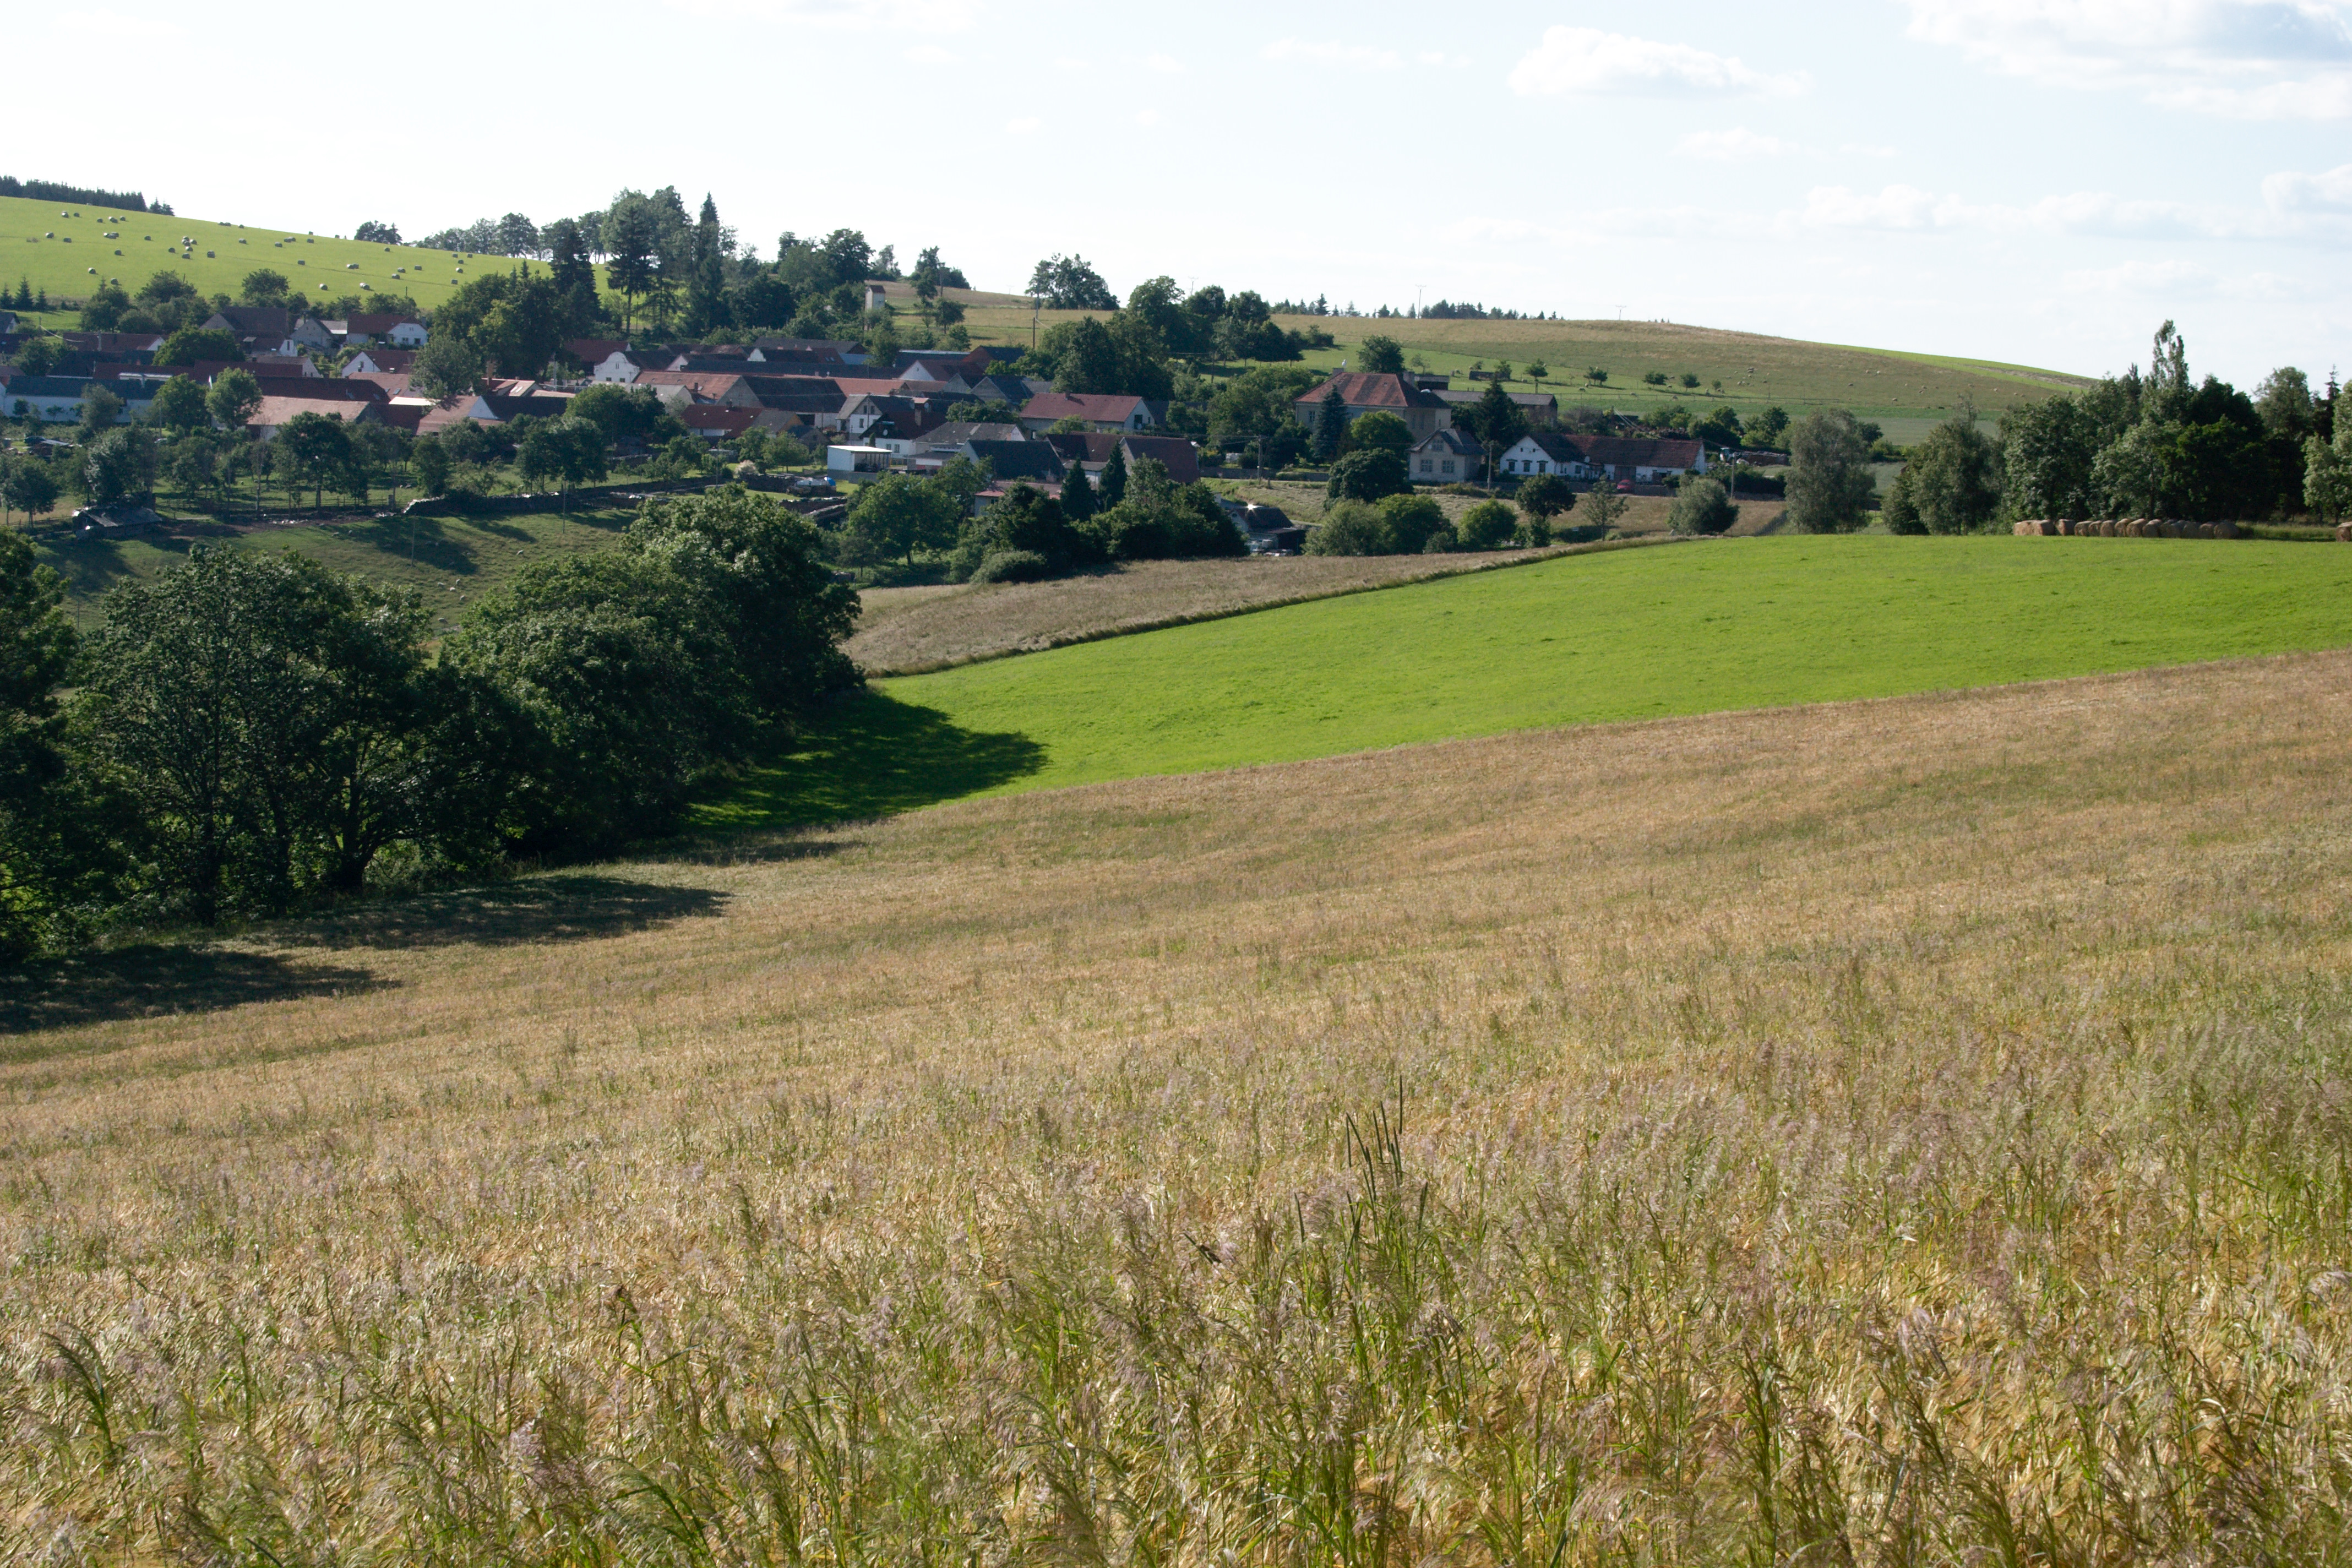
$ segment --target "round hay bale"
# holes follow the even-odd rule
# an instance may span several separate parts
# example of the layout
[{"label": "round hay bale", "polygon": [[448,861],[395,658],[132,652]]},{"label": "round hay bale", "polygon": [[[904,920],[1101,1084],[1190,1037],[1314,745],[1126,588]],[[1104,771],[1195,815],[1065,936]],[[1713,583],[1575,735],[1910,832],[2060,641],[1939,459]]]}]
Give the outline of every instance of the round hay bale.
[{"label": "round hay bale", "polygon": [[2199,524],[2198,534],[2200,539],[2210,540],[2216,537],[2214,525],[2209,522]]},{"label": "round hay bale", "polygon": [[2336,538],[2338,542],[2352,542],[2352,522],[2339,523],[2336,529]]},{"label": "round hay bale", "polygon": [[2214,537],[2222,540],[2233,540],[2239,537],[2239,528],[2232,521],[2223,520],[2216,522],[2212,525]]}]

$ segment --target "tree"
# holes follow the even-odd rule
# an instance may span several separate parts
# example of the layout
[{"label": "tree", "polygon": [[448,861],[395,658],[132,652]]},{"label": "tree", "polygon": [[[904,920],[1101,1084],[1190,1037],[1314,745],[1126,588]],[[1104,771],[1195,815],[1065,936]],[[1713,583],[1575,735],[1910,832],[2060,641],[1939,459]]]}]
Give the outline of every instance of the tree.
[{"label": "tree", "polygon": [[1787,485],[1789,520],[1800,531],[1822,533],[1849,531],[1864,525],[1875,484],[1869,465],[1869,445],[1853,414],[1843,410],[1824,410],[1811,415],[1791,433],[1791,465]]},{"label": "tree", "polygon": [[562,303],[562,311],[568,336],[583,335],[603,317],[591,245],[578,220],[562,217],[541,230],[541,238],[550,258],[550,281]]},{"label": "tree", "polygon": [[908,474],[890,474],[862,487],[851,506],[846,522],[847,558],[854,564],[877,563],[896,557],[911,565],[917,550],[947,548],[955,542],[961,519],[943,502],[940,491],[926,480]]},{"label": "tree", "polygon": [[86,385],[80,409],[79,423],[79,439],[85,444],[95,440],[102,434],[116,427],[121,417],[125,406],[123,400],[102,384],[92,383]]},{"label": "tree", "polygon": [[1778,450],[1790,427],[1790,421],[1786,411],[1778,405],[1770,405],[1748,422],[1744,437],[1759,449]]},{"label": "tree", "polygon": [[248,371],[232,368],[218,374],[207,395],[207,405],[215,423],[232,430],[241,430],[259,407],[262,396],[257,381]]},{"label": "tree", "polygon": [[1605,384],[1609,377],[1609,372],[1605,367],[1593,366],[1587,369],[1584,374],[1587,382],[1596,386]]},{"label": "tree", "polygon": [[1979,531],[1991,521],[2000,506],[2000,453],[1978,426],[1974,407],[1965,405],[1954,416],[1935,427],[1911,456],[1903,471],[1911,480],[1911,499],[1922,524],[1930,532],[1945,534]]},{"label": "tree", "polygon": [[24,374],[30,376],[45,376],[55,367],[59,356],[59,340],[46,334],[23,338],[15,351],[16,368]]},{"label": "tree", "polygon": [[1906,464],[1897,474],[1890,488],[1882,509],[1882,518],[1890,532],[1898,535],[1923,535],[1929,531],[1920,514],[1916,498],[1915,479],[1910,466]]},{"label": "tree", "polygon": [[1072,460],[1067,467],[1059,500],[1062,515],[1074,522],[1081,522],[1095,513],[1097,498],[1092,481],[1087,477],[1083,462]]},{"label": "tree", "polygon": [[[42,945],[59,908],[71,842],[89,826],[69,824],[63,796],[67,777],[64,723],[57,694],[72,664],[77,636],[62,611],[63,591],[56,574],[38,563],[30,546],[15,533],[0,532],[0,963],[19,958]],[[9,500],[16,464],[0,474],[0,500]]]},{"label": "tree", "polygon": [[445,398],[472,391],[482,375],[483,363],[481,354],[468,339],[456,332],[434,332],[411,365],[412,384],[435,398]]},{"label": "tree", "polygon": [[353,231],[353,239],[360,243],[375,243],[389,246],[396,246],[404,244],[396,224],[364,220]]},{"label": "tree", "polygon": [[1319,404],[1314,435],[1314,455],[1318,459],[1328,463],[1338,459],[1345,446],[1349,423],[1347,403],[1336,384],[1328,388]]},{"label": "tree", "polygon": [[1539,388],[1550,374],[1548,364],[1539,358],[1529,362],[1526,369],[1527,378]]},{"label": "tree", "polygon": [[1402,374],[1404,368],[1402,347],[1394,338],[1374,333],[1364,338],[1359,352],[1360,370],[1375,374]]},{"label": "tree", "polygon": [[1399,492],[1379,500],[1378,510],[1388,537],[1390,553],[1423,553],[1432,539],[1450,532],[1444,512],[1437,501],[1429,496]]},{"label": "tree", "polygon": [[1493,479],[1494,468],[1503,452],[1518,442],[1528,432],[1526,415],[1499,382],[1489,382],[1478,402],[1457,413],[1456,423],[1466,427],[1486,450],[1489,480]]},{"label": "tree", "polygon": [[239,284],[239,302],[247,306],[284,308],[290,305],[291,286],[285,275],[273,269],[265,268],[247,272]]},{"label": "tree", "polygon": [[146,428],[134,426],[111,428],[87,444],[80,451],[82,487],[94,505],[151,499],[158,469],[158,455],[153,439]]},{"label": "tree", "polygon": [[1357,556],[1393,553],[1395,542],[1378,508],[1361,501],[1345,500],[1327,507],[1320,521],[1310,530],[1304,549],[1308,555]]},{"label": "tree", "polygon": [[61,488],[49,464],[31,458],[0,464],[0,522],[5,521],[5,510],[12,510],[30,516],[47,512],[56,502]]},{"label": "tree", "polygon": [[1517,491],[1515,499],[1520,510],[1530,517],[1546,521],[1569,510],[1575,503],[1575,493],[1570,485],[1554,473],[1540,473],[1522,481]]},{"label": "tree", "polygon": [[595,424],[584,419],[569,416],[534,423],[517,447],[517,468],[527,484],[551,479],[567,488],[604,477],[607,471],[605,435]]},{"label": "tree", "polygon": [[166,365],[193,365],[204,361],[236,362],[244,359],[242,349],[235,336],[224,330],[183,325],[169,336],[159,352],[156,363]]},{"label": "tree", "polygon": [[1373,449],[1393,452],[1402,458],[1409,454],[1414,443],[1411,429],[1401,417],[1382,410],[1373,410],[1359,417],[1347,431],[1348,445],[1357,450]]},{"label": "tree", "polygon": [[1576,514],[1586,526],[1596,528],[1605,533],[1626,510],[1627,502],[1604,478],[1580,498]]},{"label": "tree", "polygon": [[1455,537],[1464,550],[1486,551],[1500,548],[1510,542],[1516,533],[1518,519],[1513,508],[1502,500],[1486,500],[1471,507],[1455,524]]},{"label": "tree", "polygon": [[342,420],[313,412],[299,413],[279,428],[275,443],[277,461],[292,484],[310,484],[315,490],[314,505],[323,505],[323,490],[330,482],[341,485],[356,458],[350,434]]},{"label": "tree", "polygon": [[1123,443],[1115,443],[1099,476],[1097,510],[1108,510],[1119,505],[1125,499],[1128,487],[1129,473]]},{"label": "tree", "polygon": [[438,497],[446,492],[453,461],[446,447],[437,436],[426,436],[419,438],[410,451],[410,468],[415,485],[427,496]]},{"label": "tree", "polygon": [[707,192],[693,235],[692,270],[688,282],[686,321],[688,332],[698,337],[730,323],[725,281],[726,241],[712,196]]},{"label": "tree", "polygon": [[2325,441],[2315,434],[2306,439],[2305,449],[2305,501],[2312,512],[2330,521],[2352,513],[2352,421],[2340,422],[2332,441]]},{"label": "tree", "polygon": [[1061,310],[1117,310],[1119,301],[1095,269],[1080,257],[1075,255],[1066,258],[1057,253],[1035,265],[1025,292],[1043,298],[1047,308]]},{"label": "tree", "polygon": [[1377,501],[1386,497],[1408,492],[1411,489],[1405,458],[1394,451],[1375,448],[1347,453],[1333,465],[1326,490],[1328,498]]},{"label": "tree", "polygon": [[1738,510],[1722,483],[1711,478],[1686,478],[1680,487],[1670,510],[1669,521],[1672,532],[1692,535],[1713,535],[1726,532],[1738,520]]},{"label": "tree", "polygon": [[210,423],[205,391],[190,377],[175,374],[158,389],[151,407],[150,416],[153,423],[166,429],[180,432],[194,430]]},{"label": "tree", "polygon": [[[1061,503],[1034,485],[1014,484],[980,517],[966,524],[955,553],[955,574],[966,580],[973,579],[992,558],[1032,557],[1034,563],[1028,575],[1048,575],[1099,558],[1101,552],[1092,535],[1078,527]],[[1092,517],[1100,510],[1088,493],[1086,516]],[[1001,579],[1011,574],[1001,570],[992,575]]]},{"label": "tree", "polygon": [[1718,448],[1738,448],[1746,443],[1742,420],[1737,410],[1727,405],[1719,406],[1692,426],[1692,434],[1703,441]]},{"label": "tree", "polygon": [[100,283],[85,300],[80,315],[80,330],[101,331],[118,329],[123,316],[131,308],[131,297],[118,285],[110,281]]},{"label": "tree", "polygon": [[660,237],[658,220],[649,203],[632,193],[615,200],[602,226],[603,247],[607,255],[606,275],[611,287],[624,296],[624,330],[633,324],[635,303],[652,290],[658,276]]}]

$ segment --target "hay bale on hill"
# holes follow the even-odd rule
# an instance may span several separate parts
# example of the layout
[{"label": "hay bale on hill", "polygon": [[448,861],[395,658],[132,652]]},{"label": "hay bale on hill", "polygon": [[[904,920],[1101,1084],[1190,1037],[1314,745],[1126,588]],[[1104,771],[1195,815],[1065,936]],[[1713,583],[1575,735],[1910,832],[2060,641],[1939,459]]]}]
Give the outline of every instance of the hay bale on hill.
[{"label": "hay bale on hill", "polygon": [[2214,524],[2216,537],[2224,540],[2233,540],[2239,537],[2240,531],[2237,524],[2227,519]]},{"label": "hay bale on hill", "polygon": [[2029,527],[2028,521],[2024,520],[2020,520],[2012,523],[2012,536],[2022,537],[2027,533]]},{"label": "hay bale on hill", "polygon": [[2352,542],[2352,522],[2339,523],[2336,529],[2336,538],[2338,542]]}]

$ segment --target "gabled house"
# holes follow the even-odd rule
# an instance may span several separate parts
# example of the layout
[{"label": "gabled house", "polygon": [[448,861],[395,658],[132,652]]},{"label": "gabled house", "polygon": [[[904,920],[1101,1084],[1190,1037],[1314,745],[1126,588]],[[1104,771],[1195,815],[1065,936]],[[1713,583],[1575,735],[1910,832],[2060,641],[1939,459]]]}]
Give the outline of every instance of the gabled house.
[{"label": "gabled house", "polygon": [[416,355],[415,351],[373,347],[362,349],[345,363],[340,374],[345,377],[361,374],[406,373],[412,370]]},{"label": "gabled house", "polygon": [[1498,456],[1496,476],[1504,479],[1516,479],[1542,474],[1580,479],[1593,477],[1575,437],[1533,430]]},{"label": "gabled house", "polygon": [[910,458],[929,448],[929,436],[945,424],[944,414],[927,403],[901,409],[894,407],[884,412],[861,434],[867,444],[885,447],[896,458]]},{"label": "gabled house", "polygon": [[1130,470],[1138,461],[1148,458],[1160,462],[1165,468],[1171,481],[1181,485],[1195,482],[1201,478],[1197,449],[1190,440],[1180,437],[1128,435],[1122,438],[1126,462]]},{"label": "gabled house", "polygon": [[1375,411],[1391,413],[1404,421],[1416,443],[1453,424],[1451,406],[1439,395],[1414,384],[1404,375],[1389,373],[1339,373],[1299,397],[1293,406],[1297,417],[1311,430],[1318,425],[1326,397],[1335,389],[1339,393],[1349,422]]},{"label": "gabled house", "polygon": [[1024,480],[1042,485],[1059,486],[1067,472],[1063,459],[1050,444],[1041,441],[974,439],[966,441],[960,449],[961,455],[988,464],[992,478],[1000,482]]},{"label": "gabled house", "polygon": [[203,323],[206,329],[226,331],[237,339],[249,355],[257,353],[294,355],[306,350],[329,351],[336,346],[334,337],[320,321],[282,307],[232,306],[221,308]]},{"label": "gabled house", "polygon": [[[1531,428],[1555,429],[1559,422],[1558,399],[1554,395],[1538,393],[1507,393],[1507,396],[1526,417]],[[1458,390],[1439,387],[1431,389],[1433,394],[1454,411],[1475,405],[1484,396],[1484,391]]]},{"label": "gabled house", "polygon": [[1438,485],[1470,481],[1481,472],[1486,455],[1467,433],[1448,426],[1437,430],[1413,447],[1409,456],[1409,479],[1414,483]]},{"label": "gabled house", "polygon": [[706,372],[674,370],[646,370],[636,376],[633,384],[657,388],[670,384],[687,389],[698,401],[713,402],[733,406],[757,408],[761,401],[746,376],[740,372]]},{"label": "gabled house", "polygon": [[466,422],[494,426],[503,422],[489,402],[480,393],[466,393],[441,400],[422,415],[416,426],[418,435],[431,435]]},{"label": "gabled house", "polygon": [[[0,405],[16,417],[35,417],[48,423],[78,421],[90,387],[99,384],[86,377],[15,375],[8,381],[5,394],[0,395]],[[121,421],[127,422],[130,416],[128,389],[118,384],[103,388],[126,402]]]},{"label": "gabled house", "polygon": [[341,321],[330,321],[320,323],[346,347],[367,347],[381,344],[409,351],[422,348],[427,340],[427,328],[416,319],[395,313],[372,313],[353,315]]},{"label": "gabled house", "polygon": [[1062,420],[1074,417],[1083,420],[1090,431],[1142,431],[1155,426],[1159,420],[1142,397],[1122,395],[1063,394],[1049,391],[1032,397],[1021,411],[1020,421],[1025,430],[1045,432]]},{"label": "gabled house", "polygon": [[380,406],[373,400],[265,395],[256,412],[247,421],[246,428],[264,441],[275,440],[283,426],[301,413],[316,414],[348,424],[377,419]]},{"label": "gabled house", "polygon": [[1496,478],[1508,479],[1551,472],[1573,479],[1653,484],[1676,474],[1708,471],[1704,444],[1696,439],[1622,437],[1533,432],[1499,456]]}]

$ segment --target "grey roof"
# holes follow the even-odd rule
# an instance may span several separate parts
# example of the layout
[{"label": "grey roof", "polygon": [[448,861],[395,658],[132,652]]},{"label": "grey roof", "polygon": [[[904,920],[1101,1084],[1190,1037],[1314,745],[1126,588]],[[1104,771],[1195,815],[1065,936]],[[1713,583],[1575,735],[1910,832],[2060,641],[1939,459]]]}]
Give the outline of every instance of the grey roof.
[{"label": "grey roof", "polygon": [[974,440],[966,442],[962,449],[966,455],[990,462],[992,474],[998,479],[1029,479],[1060,480],[1065,473],[1064,464],[1050,444],[1035,441],[1009,441]]}]

